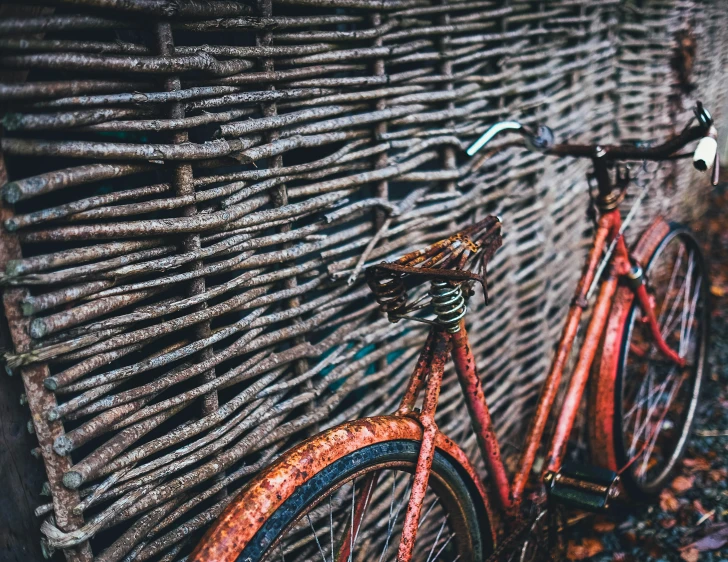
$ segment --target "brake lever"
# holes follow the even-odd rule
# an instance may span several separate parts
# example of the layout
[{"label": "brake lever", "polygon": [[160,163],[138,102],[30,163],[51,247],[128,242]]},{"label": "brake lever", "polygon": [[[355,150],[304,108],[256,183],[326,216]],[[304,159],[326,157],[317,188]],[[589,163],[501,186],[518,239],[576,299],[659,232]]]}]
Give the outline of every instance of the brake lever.
[{"label": "brake lever", "polygon": [[713,186],[717,186],[719,182],[720,178],[720,165],[718,151],[716,154],[713,166],[713,170],[711,179],[711,183]]}]

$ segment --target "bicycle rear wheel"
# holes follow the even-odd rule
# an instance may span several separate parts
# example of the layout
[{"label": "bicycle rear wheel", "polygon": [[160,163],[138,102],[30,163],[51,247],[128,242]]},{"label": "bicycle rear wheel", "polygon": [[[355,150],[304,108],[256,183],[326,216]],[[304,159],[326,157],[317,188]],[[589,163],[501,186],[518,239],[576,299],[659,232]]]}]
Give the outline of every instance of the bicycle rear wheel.
[{"label": "bicycle rear wheel", "polygon": [[[420,440],[393,438],[357,448],[330,462],[325,461],[326,453],[309,440],[285,455],[236,498],[235,503],[238,507],[223,515],[193,554],[192,560],[209,559],[248,562],[271,561],[346,561],[395,561],[403,522],[420,447]],[[478,488],[466,469],[444,451],[436,450],[420,520],[412,560],[424,562],[447,561],[484,562],[492,551],[492,541],[487,512]],[[366,507],[360,520],[358,512],[359,499],[368,482],[373,482]],[[306,447],[309,453],[317,454],[316,467],[310,474],[301,459],[307,458]],[[281,483],[298,478],[302,482],[291,487]],[[359,429],[367,420],[346,425]],[[236,535],[246,537],[238,541]]]},{"label": "bicycle rear wheel", "polygon": [[648,289],[663,336],[670,347],[687,360],[687,366],[681,368],[663,356],[654,345],[648,324],[643,320],[639,304],[633,299],[627,307],[625,295],[618,295],[609,323],[619,334],[612,353],[608,341],[602,354],[600,373],[593,400],[603,412],[590,416],[597,426],[606,409],[611,409],[611,439],[606,432],[592,431],[592,454],[615,471],[624,468],[620,477],[634,499],[649,500],[659,493],[684,453],[693,423],[707,363],[709,324],[709,283],[706,263],[699,245],[692,233],[684,227],[676,225],[665,226],[665,233],[646,261],[645,273]]},{"label": "bicycle rear wheel", "polygon": [[[396,557],[401,529],[407,505],[420,444],[412,441],[392,441],[370,446],[347,456],[330,465],[294,493],[265,524],[238,558],[244,560],[284,560],[289,561],[336,560],[341,547],[350,547],[352,561],[367,560],[393,561]],[[436,453],[412,560],[433,562],[458,560],[475,562],[484,560],[482,542],[478,525],[478,515],[467,486],[455,467],[440,453]],[[375,473],[378,479],[357,534],[347,533],[354,515],[356,500],[366,478]],[[341,544],[349,536],[350,544]]]}]

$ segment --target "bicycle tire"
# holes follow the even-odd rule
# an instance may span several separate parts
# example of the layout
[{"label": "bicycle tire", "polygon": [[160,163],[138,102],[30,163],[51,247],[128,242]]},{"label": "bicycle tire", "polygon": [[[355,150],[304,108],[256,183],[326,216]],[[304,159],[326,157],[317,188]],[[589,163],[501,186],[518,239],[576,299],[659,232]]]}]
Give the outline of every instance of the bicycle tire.
[{"label": "bicycle tire", "polygon": [[[299,525],[302,530],[307,522],[314,531],[308,535],[308,555],[302,555],[301,560],[330,560],[338,550],[338,540],[342,535],[336,521],[332,521],[336,536],[317,532],[313,523],[326,522],[325,512],[328,498],[336,498],[335,493],[342,491],[348,493],[346,486],[368,474],[378,471],[380,484],[395,472],[413,474],[421,442],[414,439],[386,438],[378,442],[353,449],[346,454],[322,465],[321,469],[305,476],[305,481],[285,492],[279,487],[270,487],[270,499],[276,504],[275,508],[261,514],[245,512],[268,502],[250,501],[247,497],[255,486],[247,486],[233,502],[240,507],[228,519],[234,526],[232,531],[222,522],[211,529],[192,555],[190,560],[233,560],[249,562],[281,559],[279,553],[283,550],[287,562],[294,560],[298,552],[289,543],[299,539],[295,536],[286,543],[290,531]],[[488,558],[493,548],[488,513],[480,492],[470,473],[458,461],[442,450],[436,449],[427,490],[437,495],[439,507],[434,512],[441,518],[440,508],[447,516],[448,526],[455,535],[448,549],[456,548],[460,561],[482,562]],[[300,477],[301,465],[286,460],[297,456],[297,450],[311,448],[311,439],[290,451],[265,471],[268,475],[275,474],[274,481]],[[242,527],[238,522],[249,517],[257,523],[255,531],[244,542],[227,539]],[[381,560],[393,559],[398,547],[398,539],[392,538],[388,555]],[[366,516],[361,531],[357,536],[358,541],[369,540]],[[355,548],[371,548],[372,540],[367,547],[362,541],[354,544]],[[398,525],[407,507],[404,500],[404,507],[400,507]],[[356,487],[351,485],[352,507]],[[362,420],[344,426],[367,423]],[[257,481],[265,481],[265,473]],[[425,534],[421,526],[418,536]],[[423,505],[423,514],[429,505]],[[357,561],[356,554],[350,560]]]}]

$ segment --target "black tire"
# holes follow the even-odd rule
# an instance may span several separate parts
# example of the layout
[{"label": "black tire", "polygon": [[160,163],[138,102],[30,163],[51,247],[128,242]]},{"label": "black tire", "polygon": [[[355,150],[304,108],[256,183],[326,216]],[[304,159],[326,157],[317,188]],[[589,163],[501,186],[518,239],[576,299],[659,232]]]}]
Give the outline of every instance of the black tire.
[{"label": "black tire", "polygon": [[[306,547],[309,554],[302,547],[298,558],[286,541],[289,533],[294,536],[289,539],[295,543],[296,524],[301,533],[306,520],[314,532],[313,521],[326,523],[327,519],[315,510],[325,510],[328,502],[329,518],[333,522],[331,498],[353,482],[354,489],[358,478],[379,471],[378,487],[387,478],[392,477],[392,499],[396,486],[396,473],[414,473],[420,442],[408,440],[394,440],[371,445],[351,453],[324,468],[295,490],[265,522],[238,557],[239,562],[256,562],[264,560],[281,560],[280,551],[288,552],[285,561],[330,559],[331,548],[328,529],[325,533],[312,532]],[[434,493],[443,507],[448,526],[451,522],[456,534],[447,548],[455,548],[460,561],[484,562],[492,551],[491,535],[487,515],[478,491],[468,474],[446,454],[436,450],[427,493]],[[367,527],[368,523],[365,515],[357,541],[376,541],[381,530],[375,527],[381,523],[374,522],[370,533]],[[393,560],[399,541],[392,539],[387,556],[381,560]],[[374,549],[362,542],[355,545],[353,560],[357,560],[357,547]],[[375,498],[368,507],[375,511]],[[423,517],[429,505],[423,504]],[[393,507],[390,503],[390,521]],[[402,497],[408,494],[406,487]],[[400,509],[402,515],[407,506]],[[333,535],[335,545],[338,537]],[[374,555],[375,562],[380,556]],[[330,527],[337,527],[335,522]]]},{"label": "black tire", "polygon": [[[652,501],[663,488],[683,455],[691,432],[706,370],[708,366],[709,322],[709,277],[707,263],[700,246],[693,233],[684,226],[670,224],[670,230],[656,248],[645,268],[645,274],[648,290],[655,300],[655,307],[662,320],[667,342],[673,349],[685,346],[689,364],[682,370],[662,357],[654,348],[648,348],[647,356],[638,351],[643,332],[648,328],[639,319],[641,314],[638,302],[634,303],[628,317],[621,346],[615,388],[614,440],[618,466],[624,466],[643,449],[644,453],[623,472],[621,478],[628,491],[635,500]],[[677,258],[686,252],[684,279],[695,279],[691,295],[696,304],[692,322],[689,313],[681,322],[692,327],[686,338],[681,323],[680,337],[676,339],[674,330],[669,330],[671,308],[678,306],[679,295],[674,298],[671,306],[665,306],[665,298],[675,293],[673,281],[665,282],[667,266],[672,255],[677,252],[673,265],[682,264]],[[642,422],[635,420],[633,426],[637,431],[628,431],[625,416],[637,416],[640,393],[647,383],[652,384],[653,377],[656,385],[643,391],[648,403],[647,414]],[[667,393],[665,406],[657,417],[657,429],[648,433],[651,401],[657,405],[669,388],[676,389],[670,403],[671,391]],[[641,430],[647,437],[637,449],[635,441]],[[637,376],[646,368],[648,373],[657,373],[648,380]],[[638,397],[632,401],[629,396],[639,381]],[[658,451],[659,459],[648,455],[649,450]],[[658,373],[664,373],[664,381],[659,384]],[[688,277],[689,263],[693,263],[692,272]],[[654,435],[651,449],[649,435]],[[640,423],[648,426],[643,430],[639,427]],[[671,369],[679,369],[673,376]],[[673,272],[681,269],[673,266]],[[699,288],[696,279],[701,279]],[[685,249],[681,255],[679,247]],[[677,385],[679,379],[685,379]]]}]

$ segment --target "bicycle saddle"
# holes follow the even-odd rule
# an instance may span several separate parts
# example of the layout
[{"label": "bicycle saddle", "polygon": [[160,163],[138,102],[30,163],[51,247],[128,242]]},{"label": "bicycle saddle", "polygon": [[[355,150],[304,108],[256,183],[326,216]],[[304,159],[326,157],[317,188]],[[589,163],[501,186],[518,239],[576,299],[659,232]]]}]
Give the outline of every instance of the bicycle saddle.
[{"label": "bicycle saddle", "polygon": [[472,282],[478,282],[482,285],[487,303],[487,290],[485,274],[487,264],[502,243],[500,217],[489,216],[484,219],[467,227],[447,238],[434,243],[422,249],[411,252],[391,262],[384,262],[369,267],[366,271],[367,283],[374,294],[383,312],[387,314],[390,321],[396,322],[407,313],[426,307],[428,303],[422,303],[422,297],[410,305],[407,292],[428,281],[444,286],[470,288]]}]

